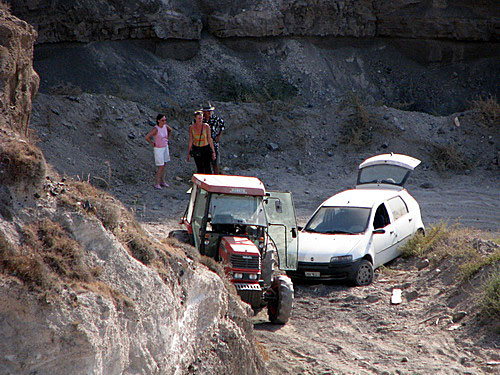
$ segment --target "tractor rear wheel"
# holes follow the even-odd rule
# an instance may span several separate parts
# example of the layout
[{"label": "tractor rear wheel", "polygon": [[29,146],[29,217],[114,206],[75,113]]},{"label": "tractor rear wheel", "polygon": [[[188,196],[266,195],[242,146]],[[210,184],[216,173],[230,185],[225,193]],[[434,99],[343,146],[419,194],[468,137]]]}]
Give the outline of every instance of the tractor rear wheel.
[{"label": "tractor rear wheel", "polygon": [[293,284],[290,278],[284,275],[279,275],[274,278],[271,288],[275,296],[268,304],[268,316],[270,321],[275,324],[286,324],[291,315],[293,306],[294,294]]}]

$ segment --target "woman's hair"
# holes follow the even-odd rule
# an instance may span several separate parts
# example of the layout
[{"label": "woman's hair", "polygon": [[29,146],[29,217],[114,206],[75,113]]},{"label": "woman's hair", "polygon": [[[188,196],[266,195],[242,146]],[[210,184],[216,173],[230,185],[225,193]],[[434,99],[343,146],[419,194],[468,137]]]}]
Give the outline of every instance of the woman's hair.
[{"label": "woman's hair", "polygon": [[167,117],[163,114],[158,114],[156,117],[156,123],[158,124],[161,118],[162,119],[163,117]]}]

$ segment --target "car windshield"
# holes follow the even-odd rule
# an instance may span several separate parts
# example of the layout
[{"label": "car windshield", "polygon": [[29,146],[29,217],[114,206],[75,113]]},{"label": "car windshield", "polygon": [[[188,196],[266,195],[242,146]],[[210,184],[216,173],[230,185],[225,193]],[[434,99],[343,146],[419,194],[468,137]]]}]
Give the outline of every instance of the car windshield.
[{"label": "car windshield", "polygon": [[213,194],[211,198],[209,212],[209,217],[212,224],[234,224],[251,225],[266,226],[267,222],[262,203],[262,197],[252,196],[245,196],[218,194]]},{"label": "car windshield", "polygon": [[410,172],[409,169],[394,165],[375,165],[363,168],[359,171],[358,180],[357,184],[378,183],[383,183],[396,185],[403,186]]},{"label": "car windshield", "polygon": [[309,221],[304,229],[305,231],[310,232],[329,234],[356,234],[364,232],[367,227],[370,214],[370,208],[348,207],[321,207]]}]

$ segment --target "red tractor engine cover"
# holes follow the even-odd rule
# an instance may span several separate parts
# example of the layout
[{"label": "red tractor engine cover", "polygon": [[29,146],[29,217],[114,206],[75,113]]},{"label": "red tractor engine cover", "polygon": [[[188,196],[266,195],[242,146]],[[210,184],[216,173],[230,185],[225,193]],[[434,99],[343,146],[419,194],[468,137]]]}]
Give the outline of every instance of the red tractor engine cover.
[{"label": "red tractor engine cover", "polygon": [[[234,272],[246,274],[261,274],[261,262],[260,251],[256,245],[246,237],[242,237],[224,236],[221,240],[219,251],[220,257],[226,268],[226,273],[230,274]],[[248,282],[250,280],[232,280],[236,282],[241,281]],[[257,280],[249,282],[257,282]]]}]

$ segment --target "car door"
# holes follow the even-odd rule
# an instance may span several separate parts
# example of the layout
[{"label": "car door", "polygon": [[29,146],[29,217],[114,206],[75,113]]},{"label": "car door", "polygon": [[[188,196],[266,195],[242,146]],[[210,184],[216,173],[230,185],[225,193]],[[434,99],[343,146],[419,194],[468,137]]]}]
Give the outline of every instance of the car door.
[{"label": "car door", "polygon": [[393,255],[393,246],[395,242],[396,235],[393,223],[391,221],[386,205],[383,203],[376,208],[372,223],[373,229],[371,240],[371,245],[373,246],[375,259],[374,260],[374,267],[377,267],[389,261]]},{"label": "car door", "polygon": [[283,270],[296,270],[298,257],[298,242],[296,217],[292,197],[290,192],[281,192],[269,191],[266,195],[264,207],[268,221],[268,234],[276,246],[279,260],[279,268]]},{"label": "car door", "polygon": [[413,217],[409,214],[409,210],[407,205],[403,199],[399,196],[389,199],[387,202],[393,218],[393,222],[395,230],[396,236],[394,244],[394,252],[395,256],[399,255],[400,253],[399,249],[410,237],[412,235],[414,226]]}]

